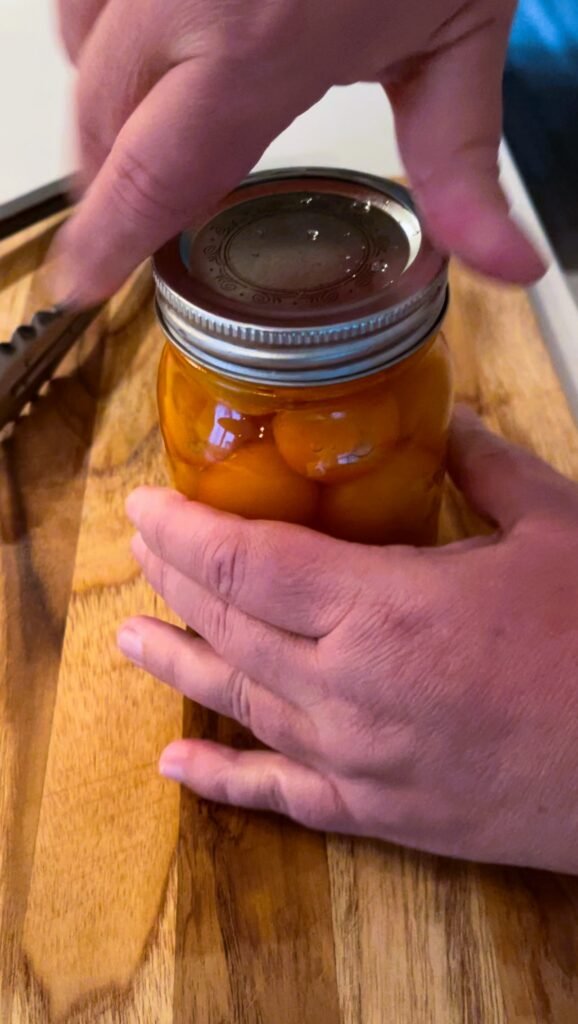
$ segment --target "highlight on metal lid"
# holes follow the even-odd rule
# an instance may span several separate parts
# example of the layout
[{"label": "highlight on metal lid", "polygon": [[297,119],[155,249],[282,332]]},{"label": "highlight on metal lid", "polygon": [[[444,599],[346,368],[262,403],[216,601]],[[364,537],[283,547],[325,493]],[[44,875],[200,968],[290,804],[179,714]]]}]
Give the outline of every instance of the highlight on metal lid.
[{"label": "highlight on metal lid", "polygon": [[447,261],[429,242],[407,189],[394,182],[360,173],[319,169],[296,169],[255,174],[226,198],[208,222],[169,241],[154,258],[158,316],[167,336],[187,357],[218,372],[248,381],[294,384],[353,379],[393,364],[423,343],[440,322],[447,303]]}]

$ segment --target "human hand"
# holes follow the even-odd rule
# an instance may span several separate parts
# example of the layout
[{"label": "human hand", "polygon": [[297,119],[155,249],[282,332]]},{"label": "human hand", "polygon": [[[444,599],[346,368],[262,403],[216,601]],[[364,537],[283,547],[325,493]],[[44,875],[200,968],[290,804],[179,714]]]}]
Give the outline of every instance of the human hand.
[{"label": "human hand", "polygon": [[487,433],[474,416],[462,411],[457,418],[451,448],[451,472],[475,509],[499,524],[496,534],[435,549],[369,548],[333,540],[303,528],[243,520],[190,503],[173,492],[143,487],[129,498],[128,511],[138,530],[133,550],[148,580],[180,617],[205,639],[145,617],[129,621],[119,633],[120,647],[134,662],[197,702],[239,721],[272,750],[242,752],[200,740],[177,740],[163,754],[161,770],[209,800],[280,812],[310,827],[372,836],[447,855],[578,872],[578,618],[578,488],[533,456]]},{"label": "human hand", "polygon": [[382,0],[336,0],[329,9],[325,0],[154,0],[138,3],[119,0],[59,0],[61,27],[67,49],[78,68],[77,114],[82,183],[87,189],[78,213],[62,234],[55,286],[59,297],[87,305],[111,294],[138,264],[175,233],[204,217],[252,168],[273,139],[332,86],[363,80],[382,81],[393,103],[402,156],[434,241],[484,273],[526,283],[542,273],[542,263],[511,220],[498,182],[497,153],[501,130],[501,75],[515,0]]}]

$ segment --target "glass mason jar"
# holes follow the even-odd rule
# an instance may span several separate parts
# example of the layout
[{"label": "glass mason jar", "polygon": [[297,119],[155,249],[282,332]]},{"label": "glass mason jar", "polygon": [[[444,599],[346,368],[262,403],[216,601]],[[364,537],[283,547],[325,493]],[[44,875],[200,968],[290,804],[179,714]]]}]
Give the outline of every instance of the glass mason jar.
[{"label": "glass mason jar", "polygon": [[436,543],[452,397],[451,366],[441,327],[448,300],[447,262],[429,243],[407,190],[392,182],[351,172],[291,170],[253,176],[223,202],[209,222],[167,243],[155,258],[158,316],[168,339],[161,358],[158,389],[160,424],[175,487],[190,498],[246,517],[299,523],[346,540],[375,544],[407,543],[425,545]]}]

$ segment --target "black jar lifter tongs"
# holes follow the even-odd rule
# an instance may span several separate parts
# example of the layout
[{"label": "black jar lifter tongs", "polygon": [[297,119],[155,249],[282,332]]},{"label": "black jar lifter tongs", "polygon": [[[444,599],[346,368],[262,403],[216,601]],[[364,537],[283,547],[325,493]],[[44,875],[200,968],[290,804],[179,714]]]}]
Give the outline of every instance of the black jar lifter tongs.
[{"label": "black jar lifter tongs", "polygon": [[[65,355],[99,313],[101,306],[83,311],[71,310],[63,306],[55,306],[49,309],[36,311],[29,323],[18,326],[6,342],[0,342],[0,430],[9,423],[15,421],[25,407],[36,395],[44,383],[49,380]],[[0,239],[8,237],[27,227],[69,207],[70,200],[68,192],[64,189],[55,195],[39,199],[33,195],[28,202],[21,203],[16,211],[9,206],[4,216],[0,208]]]}]

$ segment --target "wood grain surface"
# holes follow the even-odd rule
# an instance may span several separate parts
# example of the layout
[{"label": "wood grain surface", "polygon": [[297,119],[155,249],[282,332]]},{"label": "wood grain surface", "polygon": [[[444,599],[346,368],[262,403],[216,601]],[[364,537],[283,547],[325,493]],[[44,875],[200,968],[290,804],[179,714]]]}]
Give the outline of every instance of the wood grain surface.
[{"label": "wood grain surface", "polygon": [[[25,417],[0,437],[0,1024],[457,1024],[575,1024],[578,1019],[578,880],[526,871],[462,865],[371,842],[320,836],[277,819],[207,805],[157,777],[157,756],[167,741],[185,733],[244,742],[238,727],[188,704],[123,661],[114,649],[117,623],[132,612],[167,613],[141,579],[128,553],[131,530],[123,511],[125,497],[137,483],[166,481],[156,417],[154,375],[163,340],[154,321],[148,275],[145,271],[131,282],[87,334]],[[534,449],[578,480],[578,437],[523,293],[489,285],[460,270],[454,273],[452,307],[446,330],[456,364],[459,396],[479,409],[493,428]],[[42,301],[41,266],[54,225],[48,223],[0,245],[0,339]],[[449,492],[444,529],[445,540],[479,528],[457,496]]]}]

